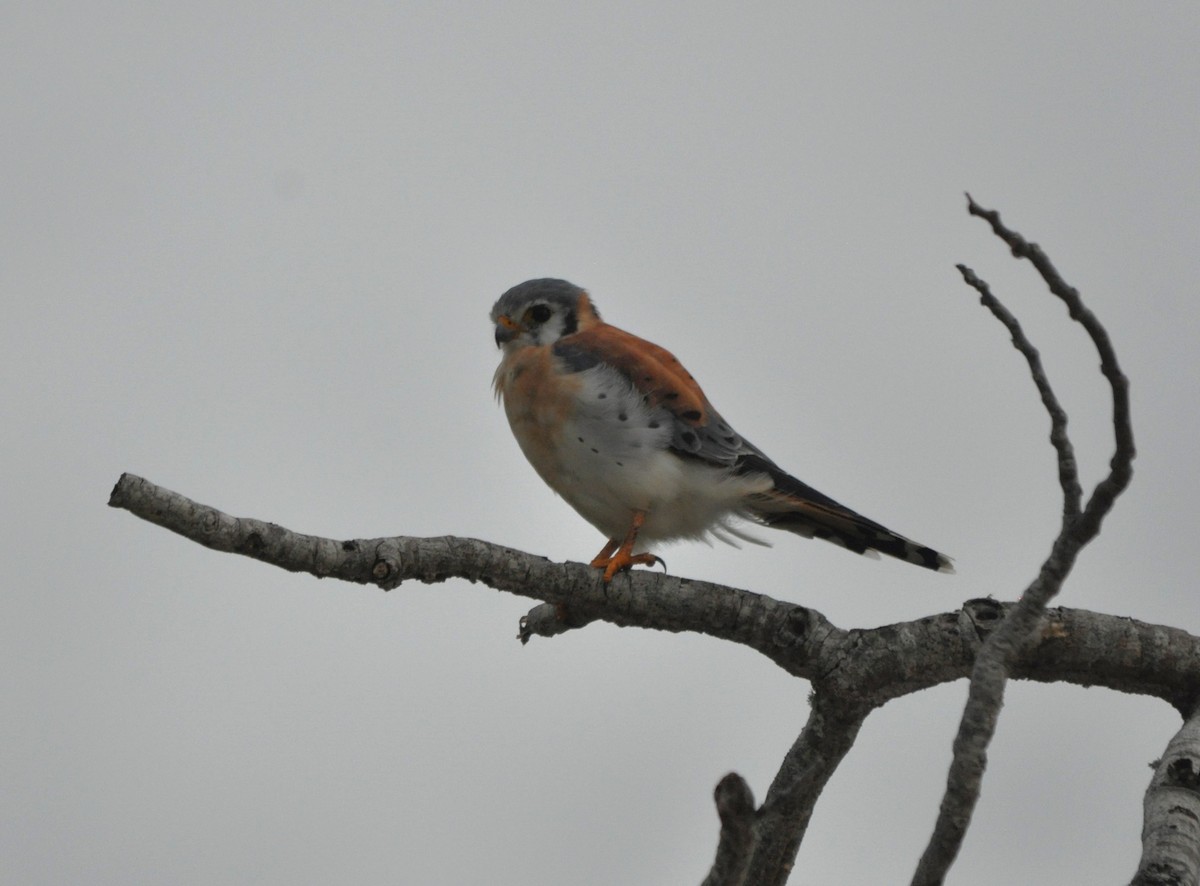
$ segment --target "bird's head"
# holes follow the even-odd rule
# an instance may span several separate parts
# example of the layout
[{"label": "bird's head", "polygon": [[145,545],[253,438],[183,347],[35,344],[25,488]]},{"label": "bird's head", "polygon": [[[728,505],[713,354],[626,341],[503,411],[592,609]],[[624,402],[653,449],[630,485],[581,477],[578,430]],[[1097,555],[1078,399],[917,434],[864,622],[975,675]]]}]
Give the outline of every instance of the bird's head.
[{"label": "bird's head", "polygon": [[494,327],[496,344],[508,350],[524,347],[547,345],[599,321],[599,316],[585,290],[564,280],[551,278],[540,278],[518,284],[503,294],[493,307],[490,314]]}]

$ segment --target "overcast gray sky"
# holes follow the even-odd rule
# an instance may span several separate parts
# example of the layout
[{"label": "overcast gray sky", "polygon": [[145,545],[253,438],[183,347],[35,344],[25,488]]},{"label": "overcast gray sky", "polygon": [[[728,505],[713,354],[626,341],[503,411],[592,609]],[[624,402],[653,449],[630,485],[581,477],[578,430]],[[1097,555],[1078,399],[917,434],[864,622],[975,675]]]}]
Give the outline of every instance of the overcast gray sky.
[{"label": "overcast gray sky", "polygon": [[[1134,483],[1073,575],[1060,602],[1200,631],[1196,592],[1200,176],[1200,6],[1194,3],[735,4],[19,3],[4,11],[0,77],[2,283],[4,616],[0,621],[0,882],[119,884],[674,884],[699,882],[716,846],[712,786],[732,768],[761,796],[805,717],[807,686],[732,644],[600,626],[522,648],[513,637],[529,602],[459,582],[381,592],[298,576],[209,551],[105,506],[109,488],[125,469],[228,511],[331,537],[468,534],[562,559],[590,559],[603,541],[527,467],[488,388],[497,359],[486,313],[499,293],[529,276],[562,276],[590,289],[607,319],[675,350],[736,428],[809,484],[957,559],[958,575],[942,576],[779,534],[768,549],[683,545],[664,551],[673,572],[748,588],[818,608],[842,627],[877,625],[953,609],[972,596],[1016,597],[1047,551],[1059,508],[1047,423],[1020,358],[953,269],[970,263],[1025,321],[1067,406],[1086,477],[1094,482],[1110,456],[1106,392],[1083,332],[964,207],[964,189],[1045,248],[1108,326],[1132,382],[1139,451]],[[1136,865],[1144,786],[1178,719],[1164,704],[1093,688],[1012,685],[980,806],[952,883],[1121,882]],[[873,716],[818,807],[792,883],[906,883],[936,815],[964,683],[895,702]]]}]

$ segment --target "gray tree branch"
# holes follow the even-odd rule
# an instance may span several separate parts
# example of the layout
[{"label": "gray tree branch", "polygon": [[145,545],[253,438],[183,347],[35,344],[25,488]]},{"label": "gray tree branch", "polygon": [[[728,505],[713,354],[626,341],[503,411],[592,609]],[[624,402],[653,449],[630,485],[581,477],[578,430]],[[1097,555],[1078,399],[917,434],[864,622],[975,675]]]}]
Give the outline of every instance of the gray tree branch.
[{"label": "gray tree branch", "polygon": [[1081,513],[1079,509],[1081,494],[1073,448],[1067,433],[1067,419],[1045,373],[1037,353],[1016,320],[969,267],[959,266],[966,282],[980,293],[982,303],[1010,330],[1014,346],[1026,357],[1033,379],[1051,419],[1051,439],[1055,450],[1063,496],[1063,523],[1049,555],[1016,606],[981,649],[973,667],[967,701],[954,742],[954,753],[935,829],[913,875],[912,886],[939,886],[958,854],[978,799],[989,745],[995,731],[1008,677],[1026,639],[1036,632],[1050,600],[1058,593],[1082,548],[1099,533],[1102,520],[1131,479],[1134,450],[1127,384],[1105,329],[1084,305],[1078,292],[1067,284],[1040,248],[1002,224],[998,212],[983,209],[968,195],[968,212],[989,221],[994,233],[1008,244],[1014,256],[1031,261],[1051,291],[1067,305],[1070,317],[1083,326],[1100,355],[1102,372],[1111,385],[1115,444],[1108,476],[1099,483]]},{"label": "gray tree branch", "polygon": [[745,882],[757,886],[781,886],[787,882],[816,804],[827,782],[853,745],[863,721],[872,708],[868,705],[845,700],[833,687],[819,683],[814,686],[809,719],[785,758],[757,815],[755,826],[757,841],[749,863]]},{"label": "gray tree branch", "polygon": [[[971,599],[959,610],[877,628],[845,630],[817,610],[744,590],[641,570],[622,575],[606,586],[593,569],[581,563],[560,563],[485,541],[455,537],[392,537],[340,540],[307,535],[255,519],[234,517],[126,472],[112,489],[109,504],[217,551],[242,554],[279,568],[391,590],[410,580],[435,584],[455,577],[483,583],[495,589],[543,601],[522,620],[521,638],[547,637],[596,620],[629,627],[704,634],[753,648],[792,675],[820,684],[835,679],[842,698],[874,707],[901,696],[968,676],[981,647],[1017,604]],[[1037,634],[1024,643],[1012,669],[1016,677],[1046,682],[1066,682],[1161,698],[1182,710],[1192,709],[1200,682],[1200,639],[1179,629],[1084,610],[1057,608],[1048,610]]]},{"label": "gray tree branch", "polygon": [[1190,714],[1177,734],[1171,739],[1161,760],[1157,762],[1154,774],[1144,800],[1143,854],[1131,886],[1195,886],[1200,880],[1200,708]]},{"label": "gray tree branch", "polygon": [[[580,563],[561,563],[475,539],[393,537],[342,541],[302,534],[259,520],[231,516],[131,474],[121,475],[108,503],[220,552],[239,553],[288,570],[392,589],[411,579],[434,584],[454,577],[483,582],[494,588],[544,601],[522,619],[521,639],[551,636],[596,620],[648,629],[699,632],[753,648],[790,673],[814,683],[813,715],[781,768],[754,823],[749,843],[736,821],[725,824],[715,883],[737,883],[727,871],[755,872],[745,883],[784,883],[822,787],[849,748],[866,713],[892,699],[969,675],[981,648],[1017,605],[985,599],[967,601],[960,610],[872,629],[842,630],[816,610],[742,590],[645,571],[632,572],[605,586],[592,569]],[[1195,707],[1200,679],[1200,639],[1179,629],[1081,610],[1053,608],[1046,610],[1034,635],[1025,639],[1010,669],[1016,678],[1097,686],[1160,698],[1185,711]]]},{"label": "gray tree branch", "polygon": [[713,865],[701,886],[744,886],[752,853],[756,843],[755,825],[756,811],[752,792],[746,782],[737,773],[729,773],[718,782],[714,795],[721,826],[716,855]]}]

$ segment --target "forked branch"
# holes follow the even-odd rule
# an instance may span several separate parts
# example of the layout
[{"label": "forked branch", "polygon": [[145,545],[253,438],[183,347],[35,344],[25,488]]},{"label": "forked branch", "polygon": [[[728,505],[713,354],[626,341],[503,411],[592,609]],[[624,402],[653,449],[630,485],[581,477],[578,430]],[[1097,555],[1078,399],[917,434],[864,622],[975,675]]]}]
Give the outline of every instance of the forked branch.
[{"label": "forked branch", "polygon": [[1049,555],[1016,606],[982,648],[973,667],[967,702],[954,743],[954,753],[935,829],[912,879],[913,886],[935,886],[942,883],[962,844],[979,795],[989,744],[994,734],[1008,676],[1024,643],[1036,632],[1050,600],[1058,593],[1082,548],[1099,533],[1102,520],[1131,479],[1134,448],[1127,385],[1106,330],[1084,304],[1078,292],[1066,283],[1039,247],[1003,225],[997,212],[980,208],[968,194],[968,212],[989,221],[994,233],[1009,245],[1015,257],[1030,260],[1052,292],[1066,303],[1070,317],[1083,326],[1100,355],[1102,371],[1111,386],[1115,445],[1108,475],[1098,485],[1080,513],[1081,491],[1065,413],[1053,391],[1037,353],[1015,319],[971,269],[958,265],[967,283],[980,293],[982,303],[1011,331],[1014,346],[1026,357],[1033,379],[1051,419],[1051,433],[1063,495],[1063,523]]}]

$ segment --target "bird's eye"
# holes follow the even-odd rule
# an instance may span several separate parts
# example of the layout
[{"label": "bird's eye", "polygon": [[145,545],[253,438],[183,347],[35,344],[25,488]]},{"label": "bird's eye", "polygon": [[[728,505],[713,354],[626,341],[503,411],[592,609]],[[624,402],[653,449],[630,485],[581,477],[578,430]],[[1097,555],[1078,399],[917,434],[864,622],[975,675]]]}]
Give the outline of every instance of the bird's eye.
[{"label": "bird's eye", "polygon": [[528,314],[531,320],[539,324],[544,323],[551,317],[552,311],[546,304],[538,304],[530,308]]}]

